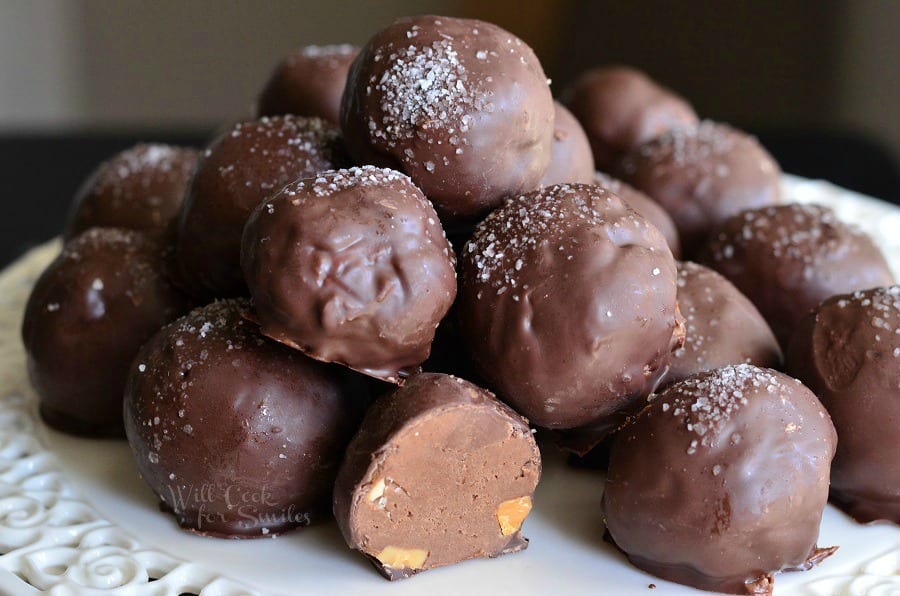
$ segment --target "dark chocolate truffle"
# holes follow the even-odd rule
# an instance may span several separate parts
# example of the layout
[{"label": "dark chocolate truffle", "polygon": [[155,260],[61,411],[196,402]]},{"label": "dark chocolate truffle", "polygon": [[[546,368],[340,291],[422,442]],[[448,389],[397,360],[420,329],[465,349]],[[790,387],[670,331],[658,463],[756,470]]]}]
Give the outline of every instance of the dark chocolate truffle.
[{"label": "dark chocolate truffle", "polygon": [[125,425],[140,475],[183,528],[203,535],[239,538],[272,535],[303,525],[327,514],[334,479],[346,445],[357,428],[365,398],[356,391],[340,368],[322,364],[260,335],[255,325],[242,317],[248,302],[228,299],[197,309],[161,330],[141,350],[131,366],[125,401]]},{"label": "dark chocolate truffle", "polygon": [[657,201],[669,214],[677,227],[685,254],[691,257],[706,239],[712,229],[729,217],[743,210],[764,207],[781,203],[780,167],[755,138],[724,124],[705,121],[695,127],[673,130],[639,147],[623,160],[620,170],[625,180]]},{"label": "dark chocolate truffle", "polygon": [[665,238],[675,258],[680,258],[680,243],[678,232],[672,219],[661,206],[648,196],[618,179],[599,171],[595,173],[593,182],[623,199],[627,204],[659,229]]},{"label": "dark chocolate truffle", "polygon": [[814,395],[798,381],[775,371],[742,364],[695,375],[667,388],[614,437],[601,507],[611,538],[635,566],[665,579],[707,590],[737,594],[771,594],[774,573],[787,570],[808,569],[837,550],[816,548],[822,514],[827,501],[830,464],[835,451],[836,435],[829,416]]},{"label": "dark chocolate truffle", "polygon": [[365,46],[351,68],[342,103],[341,126],[350,154],[358,162],[390,167],[406,172],[433,203],[445,223],[475,219],[500,204],[506,196],[536,189],[550,162],[554,109],[548,81],[534,52],[516,36],[490,23],[475,20],[433,16],[401,18],[375,35]]},{"label": "dark chocolate truffle", "polygon": [[831,473],[831,497],[845,510],[860,521],[886,520],[900,524],[900,371],[900,285],[835,296],[825,301],[799,324],[788,350],[788,371],[799,378],[815,392],[831,415],[838,433],[838,446]]},{"label": "dark chocolate truffle", "polygon": [[785,348],[796,323],[823,300],[837,294],[893,284],[893,277],[883,256],[871,239],[861,231],[840,221],[830,209],[816,205],[789,205],[746,211],[728,219],[712,236],[709,244],[701,255],[701,260],[727,278],[752,301],[766,319],[781,344]]},{"label": "dark chocolate truffle", "polygon": [[322,173],[319,177],[296,181],[259,205],[247,223],[243,239],[242,264],[262,333],[322,361],[340,363],[366,374],[394,383],[414,372],[428,356],[435,330],[456,297],[455,256],[431,204],[407,176],[392,170],[368,166]]},{"label": "dark chocolate truffle", "polygon": [[179,213],[187,187],[197,162],[198,153],[195,149],[156,144],[140,144],[116,155],[101,164],[84,183],[76,195],[63,236],[68,239],[91,227],[113,227],[140,230],[150,233],[165,233],[169,231]]},{"label": "dark chocolate truffle", "polygon": [[685,345],[674,352],[664,383],[670,384],[697,373],[722,367],[731,364],[747,363],[766,368],[780,368],[782,361],[782,352],[776,339],[765,320],[753,304],[725,278],[711,269],[691,262],[683,262],[678,264],[678,286],[677,297],[680,310],[686,320]]},{"label": "dark chocolate truffle", "polygon": [[270,116],[288,114],[319,117],[328,122],[337,125],[339,121],[341,99],[351,64],[359,52],[359,47],[347,44],[322,46],[306,46],[291,53],[276,67],[259,97],[258,112],[259,116]]},{"label": "dark chocolate truffle", "polygon": [[582,127],[570,112],[558,102],[554,102],[554,129],[550,163],[548,168],[540,182],[541,186],[566,183],[590,183],[594,180],[595,171],[592,153],[587,137]]},{"label": "dark chocolate truffle", "polygon": [[584,73],[572,84],[564,90],[561,96],[562,102],[580,122],[588,136],[597,168],[608,170],[614,167],[623,154],[671,129],[696,125],[698,120],[694,110],[686,101],[669,90],[659,85],[642,72],[632,68],[618,66],[592,69]]},{"label": "dark chocolate truffle", "polygon": [[22,334],[27,356],[28,372],[39,399],[41,416],[53,427],[68,433],[92,436],[119,436],[123,435],[122,402],[128,368],[139,349],[158,329],[190,309],[188,299],[170,283],[165,274],[166,249],[160,241],[140,231],[111,228],[92,228],[71,240],[37,280],[26,305]]},{"label": "dark chocolate truffle", "polygon": [[286,115],[237,124],[214,141],[199,163],[180,216],[176,255],[179,268],[179,282],[197,296],[205,298],[234,296],[247,293],[240,268],[240,246],[242,230],[252,210],[264,199],[279,191],[287,183],[334,168],[340,159],[337,129],[319,119]]},{"label": "dark chocolate truffle", "polygon": [[462,255],[460,274],[459,317],[478,370],[500,397],[538,425],[558,429],[603,424],[616,425],[614,418],[649,395],[666,369],[671,351],[680,345],[683,326],[676,305],[676,264],[660,232],[614,195],[595,185],[556,185],[511,199],[480,223]]},{"label": "dark chocolate truffle", "polygon": [[520,529],[532,507],[533,495],[541,473],[541,456],[527,422],[486,391],[462,379],[446,375],[424,373],[414,376],[401,388],[378,399],[369,410],[342,463],[334,491],[334,513],[348,546],[367,555],[379,571],[389,579],[402,579],[424,570],[482,557],[494,557],[524,549],[528,545]]}]

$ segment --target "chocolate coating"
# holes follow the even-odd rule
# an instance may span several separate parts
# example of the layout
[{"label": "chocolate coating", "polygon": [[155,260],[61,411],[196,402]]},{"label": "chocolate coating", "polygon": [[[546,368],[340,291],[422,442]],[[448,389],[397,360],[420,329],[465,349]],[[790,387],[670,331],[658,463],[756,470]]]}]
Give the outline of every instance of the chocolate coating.
[{"label": "chocolate coating", "polygon": [[240,245],[243,228],[251,212],[262,200],[278,191],[287,183],[336,167],[341,158],[338,129],[319,119],[285,115],[236,124],[232,129],[218,137],[205,152],[190,186],[180,218],[176,254],[179,270],[179,282],[198,297],[208,298],[241,295],[247,292],[240,268]]},{"label": "chocolate coating", "polygon": [[659,229],[665,238],[675,258],[679,258],[681,250],[678,232],[672,219],[662,207],[647,195],[618,179],[599,171],[594,174],[593,183],[602,187],[623,199],[627,204]]},{"label": "chocolate coating", "polygon": [[590,183],[594,180],[595,169],[589,141],[582,127],[570,112],[558,102],[554,102],[554,129],[550,163],[540,183],[541,187],[565,183]]},{"label": "chocolate coating", "polygon": [[348,448],[335,485],[334,513],[348,546],[367,555],[379,571],[389,579],[403,579],[418,572],[475,558],[500,556],[527,548],[527,541],[521,534],[522,523],[532,508],[533,494],[541,473],[541,457],[527,422],[488,392],[464,380],[447,375],[426,373],[413,376],[403,387],[377,400],[368,412],[358,433]]},{"label": "chocolate coating", "polygon": [[92,228],[72,239],[37,280],[26,305],[22,331],[30,379],[38,395],[41,415],[48,424],[61,431],[85,436],[119,436],[123,435],[122,402],[128,368],[141,345],[161,327],[191,308],[187,298],[169,282],[165,273],[166,246],[143,232],[113,228]]},{"label": "chocolate coating", "polygon": [[328,502],[343,451],[359,424],[365,399],[337,367],[328,366],[262,337],[255,325],[242,317],[247,301],[227,300],[200,307],[162,330],[142,348],[130,369],[125,405],[126,432],[141,476],[167,509],[173,513],[182,528],[202,535],[237,538],[269,536],[304,525],[327,514]]},{"label": "chocolate coating", "polygon": [[336,126],[339,122],[341,99],[351,64],[359,52],[359,47],[347,44],[322,46],[306,46],[291,53],[278,64],[268,80],[258,100],[258,116],[271,116],[287,114],[318,117]]},{"label": "chocolate coating", "polygon": [[669,214],[677,227],[685,254],[690,258],[703,243],[711,231],[729,217],[743,210],[764,207],[781,203],[780,169],[777,163],[755,138],[724,124],[705,121],[694,127],[671,131],[641,146],[624,158],[620,170],[625,180],[657,201]]},{"label": "chocolate coating", "polygon": [[748,365],[736,365],[702,373],[672,385],[653,400],[614,438],[602,503],[609,535],[635,566],[662,578],[707,590],[737,594],[771,594],[774,573],[786,570],[808,569],[836,550],[816,548],[822,514],[827,500],[830,464],[835,451],[836,437],[830,418],[816,397],[798,381],[777,372]]},{"label": "chocolate coating", "polygon": [[591,69],[584,73],[562,93],[561,100],[583,126],[591,145],[596,167],[605,170],[612,169],[625,153],[671,129],[694,126],[698,120],[693,108],[682,98],[658,84],[641,71],[627,67],[616,66]]},{"label": "chocolate coating", "polygon": [[676,308],[676,264],[661,233],[614,195],[595,185],[557,185],[513,198],[489,215],[479,226],[462,254],[458,306],[461,325],[480,373],[499,396],[539,426],[561,429],[608,424],[651,392],[666,369],[671,351],[680,345],[683,327]]},{"label": "chocolate coating", "polygon": [[747,211],[730,218],[714,234],[699,259],[726,277],[752,301],[766,319],[782,346],[786,346],[795,324],[823,300],[836,294],[893,284],[893,277],[882,254],[869,237],[859,230],[840,221],[830,209],[816,205],[789,204],[783,206]]},{"label": "chocolate coating", "polygon": [[835,296],[825,301],[798,325],[787,353],[787,368],[815,392],[831,415],[839,437],[837,452],[831,469],[831,497],[845,510],[860,521],[886,520],[900,524],[900,423],[900,292],[900,285]]},{"label": "chocolate coating", "polygon": [[243,234],[242,266],[254,301],[255,313],[264,334],[322,361],[340,363],[377,378],[396,383],[413,372],[428,357],[435,330],[456,297],[455,256],[432,206],[406,175],[390,170],[367,166],[323,173],[319,177],[294,182],[255,209]]},{"label": "chocolate coating", "polygon": [[782,352],[776,339],[765,320],[750,300],[746,297],[726,279],[711,269],[691,262],[683,262],[678,264],[678,290],[677,297],[680,310],[686,320],[685,342],[683,347],[674,352],[664,382],[670,384],[697,373],[730,365],[745,363],[765,368],[780,368],[782,363]]},{"label": "chocolate coating", "polygon": [[395,168],[408,174],[434,204],[444,223],[475,219],[500,204],[507,195],[536,189],[550,162],[554,111],[547,78],[534,52],[516,36],[492,24],[476,20],[431,16],[401,18],[375,35],[362,50],[350,70],[341,108],[341,128],[351,155],[357,162]]},{"label": "chocolate coating", "polygon": [[198,153],[195,149],[156,144],[139,144],[112,157],[98,166],[82,185],[75,197],[64,232],[64,239],[70,239],[90,227],[110,227],[132,229],[158,234],[168,232],[178,216],[188,184],[196,166]]}]

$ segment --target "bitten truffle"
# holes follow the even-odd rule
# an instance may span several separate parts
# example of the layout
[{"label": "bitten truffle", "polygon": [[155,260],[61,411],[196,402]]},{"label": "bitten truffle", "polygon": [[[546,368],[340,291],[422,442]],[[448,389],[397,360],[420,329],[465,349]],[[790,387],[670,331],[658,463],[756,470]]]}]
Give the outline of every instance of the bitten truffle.
[{"label": "bitten truffle", "polygon": [[822,514],[827,501],[830,464],[835,452],[836,436],[830,418],[814,394],[796,380],[774,371],[743,364],[695,375],[673,385],[660,394],[614,437],[601,507],[611,538],[635,566],[662,578],[706,590],[737,594],[771,594],[775,573],[810,568],[837,550],[816,548]]},{"label": "bitten truffle", "polygon": [[521,528],[532,507],[534,491],[541,473],[541,456],[526,421],[486,391],[462,379],[446,375],[425,373],[414,376],[401,388],[378,399],[369,410],[356,437],[349,446],[335,486],[334,513],[348,546],[365,554],[387,579],[402,579],[422,571],[475,558],[494,557],[524,549],[528,545]]},{"label": "bitten truffle", "polygon": [[461,327],[480,373],[499,396],[539,426],[556,429],[618,424],[617,418],[651,392],[667,366],[671,351],[681,345],[684,324],[676,308],[676,264],[662,234],[616,196],[595,185],[558,185],[510,199],[479,225],[461,258],[459,309]]},{"label": "bitten truffle", "polygon": [[191,306],[187,298],[169,282],[166,273],[167,250],[160,240],[138,231],[113,228],[92,228],[72,239],[37,280],[26,305],[22,333],[27,356],[28,373],[39,398],[40,411],[44,420],[53,427],[72,434],[92,436],[123,436],[122,402],[128,368],[141,345],[161,327],[186,312]]},{"label": "bitten truffle", "polygon": [[616,66],[591,69],[584,73],[561,94],[561,101],[580,122],[588,136],[593,152],[596,167],[603,170],[611,170],[625,153],[671,129],[695,126],[698,120],[693,108],[683,99],[655,82],[641,71],[628,67]]},{"label": "bitten truffle", "polygon": [[900,525],[900,418],[900,285],[835,296],[825,301],[799,324],[788,350],[787,370],[798,377],[816,393],[830,413],[838,433],[838,446],[831,473],[831,497],[846,511],[862,522],[887,520]]},{"label": "bitten truffle", "polygon": [[287,183],[337,167],[341,159],[338,129],[319,119],[286,115],[237,124],[214,141],[201,158],[187,195],[180,218],[176,251],[179,282],[200,299],[246,295],[246,287],[240,270],[240,246],[242,230],[252,210],[264,199],[280,190]]},{"label": "bitten truffle", "polygon": [[255,325],[241,316],[250,304],[239,300],[225,300],[199,308],[161,330],[141,350],[131,366],[125,403],[126,432],[141,476],[182,528],[203,535],[231,538],[269,537],[326,516],[334,480],[345,448],[361,420],[365,397],[344,370],[311,360],[300,353],[261,336]]},{"label": "bitten truffle", "polygon": [[661,206],[648,196],[618,179],[599,171],[595,173],[593,183],[598,185],[618,196],[637,212],[658,228],[665,238],[675,258],[680,258],[680,243],[678,232],[672,219]]},{"label": "bitten truffle", "polygon": [[488,22],[435,16],[401,18],[375,35],[365,46],[351,68],[342,102],[341,127],[351,156],[356,162],[388,167],[406,172],[432,202],[445,223],[473,220],[500,204],[506,196],[536,189],[550,162],[554,112],[549,82],[534,52],[516,36]]},{"label": "bitten truffle", "polygon": [[695,127],[673,130],[641,146],[625,157],[619,170],[625,180],[654,199],[668,212],[677,227],[685,255],[691,257],[704,242],[712,229],[742,210],[766,207],[781,203],[780,168],[767,151],[752,137],[727,125],[705,121]]},{"label": "bitten truffle", "polygon": [[367,166],[323,173],[319,177],[296,181],[259,205],[248,222],[243,236],[242,266],[253,298],[255,314],[265,335],[301,350],[317,360],[340,363],[379,379],[397,383],[410,374],[427,358],[436,328],[456,297],[455,256],[431,204],[407,176],[392,170]]},{"label": "bitten truffle", "polygon": [[321,118],[334,125],[339,124],[340,104],[350,66],[359,52],[359,47],[347,44],[322,46],[306,46],[291,53],[280,62],[271,75],[258,99],[258,115],[265,116],[291,114]]},{"label": "bitten truffle", "polygon": [[181,208],[185,192],[197,162],[198,153],[195,149],[156,144],[141,144],[117,154],[100,165],[82,185],[75,197],[64,233],[65,238],[70,239],[90,227],[111,227],[139,230],[154,234],[163,234],[170,231]]},{"label": "bitten truffle", "polygon": [[587,137],[582,127],[570,112],[558,102],[553,102],[555,111],[553,141],[549,167],[541,180],[541,186],[565,183],[590,183],[594,180],[595,171],[592,153]]},{"label": "bitten truffle", "polygon": [[726,279],[711,269],[691,262],[683,262],[678,264],[678,288],[677,297],[680,310],[686,320],[685,342],[683,347],[674,352],[664,383],[670,384],[697,373],[722,367],[727,365],[747,363],[766,368],[780,368],[782,363],[782,352],[776,339],[763,317],[752,303]]},{"label": "bitten truffle", "polygon": [[713,235],[700,260],[726,277],[746,296],[752,301],[766,319],[781,344],[785,348],[796,323],[822,301],[836,294],[894,284],[893,276],[882,254],[870,238],[861,231],[840,221],[830,209],[816,205],[789,204],[744,212],[729,218]]}]

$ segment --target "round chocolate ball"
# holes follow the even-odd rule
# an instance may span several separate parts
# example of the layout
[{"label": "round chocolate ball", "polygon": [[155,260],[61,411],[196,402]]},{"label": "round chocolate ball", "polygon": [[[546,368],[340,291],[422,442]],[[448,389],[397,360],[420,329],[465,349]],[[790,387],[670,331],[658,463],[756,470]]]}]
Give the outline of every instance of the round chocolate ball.
[{"label": "round chocolate ball", "polygon": [[570,112],[558,102],[554,102],[554,129],[550,163],[548,168],[540,182],[540,186],[546,186],[565,183],[592,183],[595,171],[592,153],[587,137],[582,127]]},{"label": "round chocolate ball", "polygon": [[629,67],[616,66],[591,69],[584,73],[562,92],[561,99],[581,124],[588,136],[597,168],[608,170],[613,168],[625,153],[671,129],[694,126],[698,120],[693,108],[683,99],[655,82],[643,72]]},{"label": "round chocolate ball", "polygon": [[125,401],[125,420],[127,435],[141,476],[184,529],[208,536],[239,538],[269,536],[302,526],[327,515],[334,479],[346,446],[358,426],[365,400],[340,368],[325,365],[261,336],[256,326],[241,315],[250,305],[242,300],[224,300],[195,310],[161,330],[142,348],[131,366]]},{"label": "round chocolate ball", "polygon": [[287,183],[334,168],[341,159],[338,130],[320,119],[285,115],[236,124],[232,129],[219,136],[204,153],[191,184],[180,216],[176,252],[179,282],[196,296],[204,298],[236,296],[247,292],[240,268],[240,246],[242,230],[252,210],[265,198],[277,192]]},{"label": "round chocolate ball", "polygon": [[161,327],[187,311],[191,307],[185,296],[170,283],[166,275],[166,249],[160,240],[138,231],[113,228],[92,228],[77,236],[65,245],[61,253],[39,277],[27,301],[22,330],[29,375],[39,398],[40,411],[44,420],[56,429],[73,434],[92,436],[119,436],[123,435],[122,402],[128,368],[141,345]]},{"label": "round chocolate ball", "polygon": [[838,434],[839,442],[831,473],[831,497],[847,511],[862,523],[884,519],[900,525],[900,419],[900,286],[891,286],[835,296],[825,301],[799,324],[787,352],[787,370],[799,378],[815,392],[831,415]]},{"label": "round chocolate ball", "polygon": [[657,201],[669,214],[677,227],[685,254],[690,257],[697,251],[713,229],[729,217],[743,210],[764,207],[781,203],[780,167],[756,139],[727,125],[705,121],[696,127],[673,130],[643,145],[624,158],[620,170],[625,180]]},{"label": "round chocolate ball", "polygon": [[287,114],[318,117],[337,126],[339,119],[341,99],[351,64],[359,52],[359,47],[347,44],[320,46],[307,46],[293,51],[279,63],[268,80],[259,98],[257,111],[260,116],[271,116]]},{"label": "round chocolate ball", "polygon": [[623,199],[627,204],[659,229],[676,259],[680,257],[680,242],[677,230],[673,221],[666,211],[655,201],[633,187],[607,174],[597,171],[594,175],[593,182]]},{"label": "round chocolate ball", "polygon": [[83,184],[75,197],[63,235],[67,240],[92,227],[110,227],[140,230],[150,233],[165,233],[170,230],[179,213],[188,184],[196,166],[198,155],[196,149],[157,144],[139,144],[116,155],[99,165]]},{"label": "round chocolate ball", "polygon": [[722,367],[728,365],[746,363],[766,368],[780,368],[782,361],[782,352],[774,335],[766,322],[755,306],[726,279],[711,269],[691,262],[678,263],[678,286],[677,297],[680,310],[685,319],[685,345],[674,352],[664,382],[670,384],[697,373]]},{"label": "round chocolate ball", "polygon": [[773,574],[785,570],[808,569],[837,549],[820,549],[816,546],[822,514],[827,501],[830,464],[835,451],[836,435],[829,416],[811,391],[794,379],[774,371],[744,364],[702,373],[676,383],[657,396],[614,438],[601,506],[610,537],[635,566],[664,579],[707,590],[736,594],[771,594]]},{"label": "round chocolate ball", "polygon": [[319,177],[294,182],[258,206],[248,221],[243,238],[242,265],[263,334],[325,362],[336,362],[382,380],[397,383],[410,374],[428,357],[435,330],[456,297],[455,256],[432,206],[407,176],[392,170],[368,166],[322,173]]},{"label": "round chocolate ball", "polygon": [[676,308],[676,264],[661,232],[614,195],[596,185],[556,185],[510,199],[481,223],[461,256],[459,310],[462,329],[479,372],[500,397],[539,426],[557,429],[618,424],[618,419],[650,393],[666,369],[671,351],[680,345],[682,322]]},{"label": "round chocolate ball", "polygon": [[365,46],[351,68],[341,107],[341,126],[350,154],[357,162],[389,167],[406,172],[431,200],[445,223],[473,220],[500,204],[507,195],[535,190],[550,163],[554,110],[548,80],[534,52],[516,36],[490,23],[475,20],[433,16],[401,18],[375,35]]},{"label": "round chocolate ball", "polygon": [[837,294],[894,284],[893,276],[882,254],[870,238],[857,228],[842,223],[830,209],[816,205],[789,204],[782,206],[746,211],[730,218],[715,232],[701,255],[701,261],[725,276],[746,296],[752,301],[766,319],[782,346],[786,346],[796,323],[823,300]]}]

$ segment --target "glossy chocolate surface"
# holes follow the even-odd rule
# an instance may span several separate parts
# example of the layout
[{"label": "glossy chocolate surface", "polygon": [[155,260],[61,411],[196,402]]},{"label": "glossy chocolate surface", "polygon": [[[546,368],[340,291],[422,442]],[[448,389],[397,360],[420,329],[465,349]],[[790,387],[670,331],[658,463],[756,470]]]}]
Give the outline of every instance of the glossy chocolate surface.
[{"label": "glossy chocolate surface", "polygon": [[585,129],[592,148],[596,167],[603,170],[611,170],[625,153],[671,129],[694,126],[698,120],[693,108],[682,98],[655,82],[642,72],[631,67],[615,66],[598,68],[585,72],[562,93],[561,101],[574,115]]},{"label": "glossy chocolate surface", "polygon": [[708,245],[701,254],[700,260],[723,275],[751,300],[766,319],[782,346],[786,346],[795,325],[823,300],[837,294],[894,284],[893,276],[881,252],[869,237],[859,230],[840,221],[830,209],[815,205],[788,205],[747,211],[729,218],[712,236]]},{"label": "glossy chocolate surface", "polygon": [[333,483],[345,447],[358,425],[366,397],[342,369],[317,362],[266,338],[242,314],[250,305],[245,301],[227,299],[198,309],[161,330],[139,353],[130,370],[125,409],[126,432],[142,477],[184,529],[203,535],[233,538],[264,537],[308,524],[327,515]]},{"label": "glossy chocolate surface", "polygon": [[91,436],[119,436],[123,435],[122,402],[128,368],[141,345],[161,327],[187,311],[191,305],[187,298],[169,282],[166,270],[167,248],[160,240],[138,231],[113,228],[92,228],[70,240],[37,281],[27,302],[22,331],[30,379],[37,392],[42,416],[51,426],[68,433]]},{"label": "glossy chocolate surface", "polygon": [[480,224],[461,257],[458,307],[462,330],[480,373],[499,396],[540,427],[565,429],[610,422],[649,395],[667,368],[670,352],[682,344],[683,324],[676,307],[676,264],[661,233],[614,195],[595,185],[556,185],[510,199]]},{"label": "glossy chocolate surface", "polygon": [[685,255],[691,259],[714,228],[741,210],[767,207],[781,202],[781,172],[777,163],[755,138],[724,124],[705,121],[697,126],[670,131],[640,146],[625,157],[618,171],[625,180],[657,201],[668,213],[677,227]]},{"label": "glossy chocolate surface", "polygon": [[320,46],[307,46],[293,51],[280,62],[271,75],[259,97],[257,110],[259,116],[270,116],[288,114],[317,117],[335,125],[339,124],[340,104],[350,66],[359,52],[359,47],[347,44]]},{"label": "glossy chocolate surface", "polygon": [[825,301],[799,324],[788,350],[787,370],[798,377],[815,392],[831,415],[838,433],[838,449],[832,466],[831,483],[832,500],[861,522],[884,520],[900,524],[900,368],[900,286],[891,286],[835,296]]},{"label": "glossy chocolate surface", "polygon": [[164,234],[170,231],[180,211],[186,190],[197,163],[198,153],[195,149],[156,144],[140,144],[116,155],[99,165],[80,188],[73,202],[64,234],[67,240],[92,227],[111,227],[139,230],[154,234]]},{"label": "glossy chocolate surface", "polygon": [[456,297],[455,256],[431,204],[407,176],[395,171],[368,166],[323,173],[317,178],[296,181],[260,205],[250,217],[243,236],[242,264],[254,303],[254,311],[264,334],[320,360],[340,363],[371,376],[396,383],[413,372],[428,357],[435,330]]},{"label": "glossy chocolate surface", "polygon": [[835,451],[836,434],[829,417],[815,395],[796,380],[775,371],[739,364],[692,376],[658,394],[613,441],[602,505],[610,537],[635,566],[660,577],[706,590],[737,594],[771,594],[774,573],[786,570],[810,568],[836,550],[816,548],[823,509],[827,501],[830,464]]},{"label": "glossy chocolate surface", "polygon": [[199,298],[207,299],[243,295],[247,292],[240,267],[240,245],[243,228],[252,210],[264,199],[278,192],[285,184],[336,167],[342,161],[338,129],[320,119],[286,115],[239,123],[216,139],[205,152],[199,163],[180,215],[176,255],[178,266],[179,282]]},{"label": "glossy chocolate surface", "polygon": [[516,36],[492,24],[477,20],[430,16],[400,18],[370,39],[351,68],[341,108],[341,127],[351,156],[359,163],[389,167],[407,173],[433,203],[445,224],[476,219],[501,203],[506,196],[536,189],[550,162],[554,111],[548,80],[534,52]]}]

